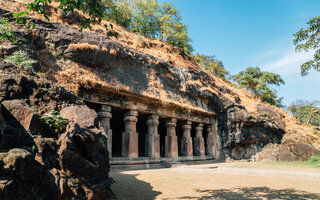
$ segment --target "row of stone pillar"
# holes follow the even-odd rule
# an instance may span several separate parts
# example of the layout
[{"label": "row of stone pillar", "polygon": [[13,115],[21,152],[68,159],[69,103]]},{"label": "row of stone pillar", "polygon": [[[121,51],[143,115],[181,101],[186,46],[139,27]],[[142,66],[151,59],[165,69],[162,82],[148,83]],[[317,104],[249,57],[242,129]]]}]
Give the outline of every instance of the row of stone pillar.
[{"label": "row of stone pillar", "polygon": [[[181,140],[181,147],[180,151],[182,156],[205,156],[205,148],[204,139],[202,135],[203,129],[203,124],[198,122],[195,128],[196,132],[195,138],[191,138],[191,131],[192,121],[184,121],[182,126],[183,134]],[[125,130],[122,134],[122,140],[121,157],[138,158],[138,134],[136,130],[138,112],[134,110],[129,110],[124,116],[124,120]],[[160,136],[158,132],[159,116],[151,113],[148,117],[146,125],[148,126],[148,130],[145,141],[145,153],[147,157],[151,157],[156,159],[160,158]],[[178,158],[178,138],[176,132],[177,119],[173,118],[168,118],[166,121],[167,134],[165,137],[165,157]],[[106,132],[108,137],[108,144],[109,156],[112,157],[112,131],[110,126],[111,112],[111,106],[102,106],[102,109],[98,112],[102,125]],[[213,125],[208,124],[207,127],[207,154],[215,157],[216,152],[215,151],[216,145],[215,136]]]}]

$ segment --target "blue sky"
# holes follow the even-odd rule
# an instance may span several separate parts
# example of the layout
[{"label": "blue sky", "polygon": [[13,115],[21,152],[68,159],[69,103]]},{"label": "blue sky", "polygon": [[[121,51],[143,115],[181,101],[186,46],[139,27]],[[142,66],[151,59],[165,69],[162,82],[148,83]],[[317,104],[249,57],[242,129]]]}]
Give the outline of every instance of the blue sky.
[{"label": "blue sky", "polygon": [[303,52],[295,53],[292,34],[296,33],[301,28],[305,28],[308,20],[313,17],[320,15],[320,0],[161,0],[160,2],[169,2],[178,8],[183,19],[189,28],[189,33],[193,41],[192,44],[196,51],[195,52],[208,55],[215,55],[217,59],[222,60],[226,68],[231,74],[235,74],[249,66],[258,66],[263,70],[280,74],[287,83],[276,89],[278,96],[284,97],[284,104],[288,106],[297,99],[310,100],[320,100],[320,73],[313,71],[306,77],[301,77],[300,72],[300,64],[312,57],[312,52],[306,53]]}]

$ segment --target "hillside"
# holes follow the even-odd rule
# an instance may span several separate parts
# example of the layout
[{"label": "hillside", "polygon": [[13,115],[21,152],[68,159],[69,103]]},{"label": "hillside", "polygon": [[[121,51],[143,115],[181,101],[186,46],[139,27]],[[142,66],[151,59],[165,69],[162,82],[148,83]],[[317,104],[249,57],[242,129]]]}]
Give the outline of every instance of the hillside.
[{"label": "hillside", "polygon": [[[193,86],[198,90],[207,91],[227,100],[236,107],[244,107],[248,114],[254,116],[259,115],[258,105],[264,105],[261,101],[244,89],[234,87],[230,84],[219,79],[203,71],[194,61],[191,57],[180,50],[167,44],[163,43],[158,40],[148,39],[128,31],[121,27],[115,25],[114,30],[120,33],[118,39],[112,37],[110,41],[116,41],[125,46],[122,46],[115,43],[109,46],[104,46],[99,42],[88,39],[89,42],[83,42],[71,43],[69,47],[64,47],[67,51],[69,58],[65,55],[61,55],[57,42],[49,44],[45,44],[51,53],[56,56],[55,61],[51,63],[42,63],[41,60],[45,59],[54,60],[47,58],[49,52],[39,51],[38,56],[40,59],[40,68],[46,72],[51,79],[56,81],[68,89],[78,93],[80,88],[92,89],[104,87],[121,92],[135,92],[133,87],[119,80],[113,80],[115,77],[103,78],[97,75],[102,72],[93,68],[86,63],[75,61],[69,56],[75,56],[74,51],[81,51],[81,56],[84,53],[93,53],[98,57],[97,52],[109,61],[110,55],[114,55],[113,62],[107,64],[116,65],[115,62],[121,62],[120,57],[132,57],[129,59],[140,60],[143,64],[150,65],[154,65],[153,67],[163,67],[163,62],[176,67],[191,70],[202,75],[195,77],[190,77],[190,79],[185,81],[186,85]],[[183,86],[177,89],[183,94],[173,93],[165,88],[163,83],[157,83],[155,73],[152,69],[148,81],[149,90],[139,91],[139,95],[158,100],[165,104],[179,105],[188,109],[192,109],[206,112],[206,108],[197,105],[193,102],[185,95],[190,91],[185,91],[187,87]],[[282,121],[285,125],[284,132],[292,134],[297,134],[307,138],[308,142],[317,148],[320,148],[320,137],[313,129],[300,123],[285,111],[278,108],[267,105],[265,105],[279,113]],[[57,10],[52,9],[51,22],[56,22],[73,27],[77,27],[77,21],[73,21],[67,16],[61,15]],[[0,6],[4,9],[10,8],[10,11],[18,12],[25,9],[25,1],[13,0],[8,1],[1,1]],[[106,35],[103,26],[104,23],[110,23],[105,21],[98,25],[94,25],[93,30],[94,37]],[[164,72],[169,80],[175,81],[174,72],[170,71]],[[93,59],[89,65],[100,64],[97,59]],[[87,33],[92,36],[90,31],[86,30],[83,34]],[[63,34],[58,36],[63,37],[67,36]],[[51,66],[56,64],[56,68]],[[35,14],[34,17],[40,17]],[[145,58],[143,54],[147,55]],[[56,70],[58,66],[60,69]],[[130,48],[135,50],[134,52]]]}]

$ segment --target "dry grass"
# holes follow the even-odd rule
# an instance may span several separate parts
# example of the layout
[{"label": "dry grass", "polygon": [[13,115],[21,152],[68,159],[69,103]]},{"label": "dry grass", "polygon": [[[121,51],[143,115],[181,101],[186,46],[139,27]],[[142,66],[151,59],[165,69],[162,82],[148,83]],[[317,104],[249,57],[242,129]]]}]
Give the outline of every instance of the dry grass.
[{"label": "dry grass", "polygon": [[[115,31],[119,32],[119,38],[112,37],[113,40],[117,40],[124,45],[131,47],[141,52],[166,61],[180,67],[188,69],[193,69],[202,72],[202,68],[198,66],[195,62],[184,58],[180,51],[170,45],[157,40],[152,39],[141,36],[137,37],[137,35],[129,31],[124,28],[113,23]],[[112,88],[118,91],[130,91],[129,87],[121,84],[116,80],[108,82],[99,78],[96,74],[101,76],[100,72],[92,72],[84,66],[80,66],[67,60],[67,65],[63,62],[58,64],[62,70],[57,72],[55,76],[56,80],[70,90],[77,92],[80,86],[87,88],[101,87]],[[233,93],[224,92],[223,95],[236,104],[235,100],[236,96],[240,98],[241,105],[245,106],[248,112],[253,114],[257,114],[257,105],[263,103],[246,90],[242,88],[233,87],[222,80],[208,74],[210,79],[206,82],[202,80],[188,80],[185,84],[196,86],[203,90],[207,90],[212,93],[221,95],[220,89],[224,88],[229,90]],[[145,91],[143,95],[150,98],[154,98],[166,104],[170,104],[188,109],[207,112],[202,109],[189,104],[182,98],[180,102],[170,99],[175,94],[169,94],[163,89],[163,85],[157,81],[155,72],[151,72],[149,83],[150,91]],[[320,137],[314,133],[312,128],[299,123],[296,119],[280,108],[273,108],[284,115],[283,120],[286,125],[286,132],[295,131],[308,137],[316,147],[320,148]],[[26,4],[31,1],[25,0],[0,0],[0,7],[13,12],[27,11]],[[73,48],[81,50],[95,50],[99,47],[86,43],[81,44],[71,44]],[[55,10],[51,8],[51,21],[61,23],[73,27],[80,28],[76,25],[70,25],[65,22],[57,15]],[[104,25],[111,22],[104,21],[99,24],[93,25],[93,30],[100,34],[106,35],[106,31],[100,31],[104,29]],[[149,59],[148,63],[158,64],[159,60]],[[110,49],[108,53],[115,55],[117,53],[115,49]],[[33,14],[31,16],[44,19],[41,15]],[[167,79],[174,80],[171,74],[167,74]],[[187,91],[183,88],[179,88],[181,93],[185,93]],[[54,7],[59,3],[53,2]],[[101,50],[107,51],[105,48]]]},{"label": "dry grass", "polygon": [[76,50],[84,51],[87,50],[95,51],[98,50],[98,46],[97,45],[93,45],[88,43],[80,43],[78,44],[72,43],[71,42],[70,47]]}]

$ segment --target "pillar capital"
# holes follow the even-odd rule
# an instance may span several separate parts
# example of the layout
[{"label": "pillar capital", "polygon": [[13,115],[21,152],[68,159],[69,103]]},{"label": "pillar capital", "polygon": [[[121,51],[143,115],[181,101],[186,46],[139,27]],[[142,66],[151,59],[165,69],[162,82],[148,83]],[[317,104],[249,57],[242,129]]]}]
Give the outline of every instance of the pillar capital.
[{"label": "pillar capital", "polygon": [[125,118],[127,116],[136,116],[137,118],[138,114],[138,111],[134,110],[130,110],[124,114]]},{"label": "pillar capital", "polygon": [[173,118],[168,118],[166,121],[166,126],[169,127],[176,127],[177,119]]},{"label": "pillar capital", "polygon": [[153,126],[158,126],[159,124],[159,119],[158,121],[159,117],[160,116],[153,114],[152,114],[148,116],[147,123],[148,127]]},{"label": "pillar capital", "polygon": [[100,111],[111,112],[111,106],[105,105],[101,105],[100,110]]},{"label": "pillar capital", "polygon": [[182,127],[183,131],[190,131],[191,129],[192,122],[188,120],[184,121],[183,120]]},{"label": "pillar capital", "polygon": [[196,137],[199,138],[201,137],[202,138],[203,124],[202,123],[198,123],[195,128],[196,132]]}]

